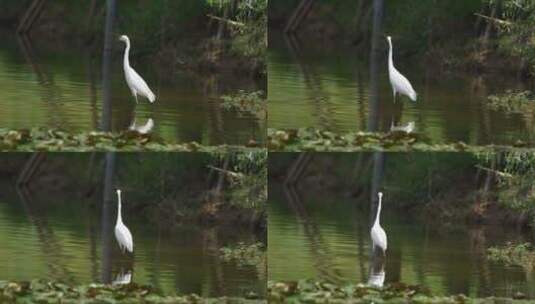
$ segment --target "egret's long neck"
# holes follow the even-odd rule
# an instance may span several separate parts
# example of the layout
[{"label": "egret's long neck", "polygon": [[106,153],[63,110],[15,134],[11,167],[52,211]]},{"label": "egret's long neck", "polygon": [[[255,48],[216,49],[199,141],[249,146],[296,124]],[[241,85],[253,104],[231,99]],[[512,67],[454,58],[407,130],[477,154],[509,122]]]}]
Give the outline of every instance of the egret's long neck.
[{"label": "egret's long neck", "polygon": [[126,40],[126,48],[125,48],[123,64],[125,69],[128,67],[130,67],[129,62],[129,57],[130,45],[130,41],[128,40]]},{"label": "egret's long neck", "polygon": [[121,206],[122,208],[121,201],[121,194],[118,194],[118,208],[117,219],[117,223],[122,223]]},{"label": "egret's long neck", "polygon": [[381,212],[382,201],[382,197],[379,197],[379,199],[377,211],[375,222],[374,226],[375,225],[379,225],[380,214]]},{"label": "egret's long neck", "polygon": [[393,62],[393,57],[392,53],[393,53],[391,40],[388,40],[389,46],[389,53],[388,60],[389,68],[393,68],[394,67]]}]

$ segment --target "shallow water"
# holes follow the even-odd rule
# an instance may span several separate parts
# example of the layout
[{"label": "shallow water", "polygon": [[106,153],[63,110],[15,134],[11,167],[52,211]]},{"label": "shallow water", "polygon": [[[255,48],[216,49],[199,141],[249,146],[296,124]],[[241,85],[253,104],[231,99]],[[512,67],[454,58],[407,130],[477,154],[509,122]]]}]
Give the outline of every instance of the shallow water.
[{"label": "shallow water", "polygon": [[399,282],[422,285],[429,288],[433,294],[446,295],[461,293],[472,296],[512,296],[518,291],[535,298],[535,275],[518,266],[506,266],[500,263],[489,261],[486,257],[486,249],[491,246],[502,246],[508,241],[529,241],[529,236],[497,226],[470,227],[455,225],[443,225],[439,227],[432,220],[424,221],[416,219],[410,215],[388,210],[388,197],[385,198],[381,223],[388,235],[388,251],[384,265],[372,262],[369,231],[370,215],[366,207],[370,202],[360,199],[352,199],[333,192],[320,194],[303,191],[297,195],[301,200],[295,200],[296,195],[279,184],[270,183],[268,230],[268,240],[269,280],[298,280],[308,278],[319,279],[341,284],[348,283],[366,283],[370,278],[372,264],[377,275],[383,266],[385,283]]},{"label": "shallow water", "polygon": [[[204,296],[244,296],[247,292],[265,293],[265,273],[253,266],[246,266],[224,261],[219,257],[219,248],[240,242],[251,243],[258,241],[252,232],[234,227],[216,227],[208,228],[190,224],[171,229],[164,224],[155,224],[142,215],[123,211],[123,218],[132,233],[134,241],[134,256],[130,257],[120,252],[112,230],[103,235],[102,207],[102,201],[87,199],[68,199],[75,194],[65,194],[61,197],[51,196],[45,199],[40,195],[31,199],[24,193],[24,200],[9,183],[2,182],[0,201],[0,280],[28,280],[40,278],[75,284],[85,284],[93,282],[113,282],[120,279],[121,275],[130,274],[132,281],[141,284],[150,284],[169,294],[195,293]],[[113,201],[110,219],[110,230],[115,224],[115,205]]]},{"label": "shallow water", "polygon": [[[2,32],[0,50],[0,128],[30,128],[35,127],[58,128],[75,132],[100,129],[102,110],[101,49],[91,54],[82,47],[53,45],[49,42],[36,39],[30,40]],[[116,131],[128,129],[132,124],[143,126],[152,118],[154,126],[151,132],[171,142],[185,142],[196,141],[206,145],[225,144],[245,144],[251,139],[262,142],[265,136],[264,123],[254,116],[246,113],[224,112],[219,105],[221,95],[233,94],[240,90],[257,90],[261,89],[253,81],[238,79],[232,75],[211,75],[200,77],[195,76],[182,70],[177,71],[176,75],[169,75],[168,70],[153,66],[131,55],[131,64],[146,81],[157,96],[157,101],[150,105],[146,99],[140,98],[140,103],[136,105],[124,80],[121,57],[124,46],[117,42],[114,46],[114,57],[111,69],[112,73],[112,129]]]},{"label": "shallow water", "polygon": [[[369,130],[374,125],[373,130],[387,132],[394,126],[405,126],[414,121],[415,131],[422,134],[434,143],[445,143],[461,141],[471,144],[510,144],[520,140],[533,143],[534,137],[533,112],[507,113],[502,110],[492,110],[485,106],[488,95],[504,93],[507,89],[518,90],[530,89],[530,85],[521,83],[512,77],[497,75],[485,77],[467,74],[436,73],[432,62],[427,64],[428,68],[419,61],[409,62],[394,53],[395,65],[411,82],[418,94],[418,102],[413,102],[404,97],[394,102],[387,70],[387,44],[381,41],[376,84],[371,81],[369,51],[359,52],[347,46],[325,46],[321,43],[315,44],[311,41],[289,40],[274,32],[270,38],[268,61],[269,128],[294,128],[311,127],[343,133]],[[378,118],[373,118],[370,98],[377,100]]]}]

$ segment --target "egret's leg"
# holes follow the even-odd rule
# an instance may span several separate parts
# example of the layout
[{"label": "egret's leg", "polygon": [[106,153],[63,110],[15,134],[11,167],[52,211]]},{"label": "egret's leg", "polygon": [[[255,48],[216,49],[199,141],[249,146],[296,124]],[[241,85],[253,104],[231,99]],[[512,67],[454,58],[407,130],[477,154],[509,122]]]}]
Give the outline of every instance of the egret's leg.
[{"label": "egret's leg", "polygon": [[137,94],[134,94],[135,100],[136,100],[136,104],[138,104],[138,101]]}]

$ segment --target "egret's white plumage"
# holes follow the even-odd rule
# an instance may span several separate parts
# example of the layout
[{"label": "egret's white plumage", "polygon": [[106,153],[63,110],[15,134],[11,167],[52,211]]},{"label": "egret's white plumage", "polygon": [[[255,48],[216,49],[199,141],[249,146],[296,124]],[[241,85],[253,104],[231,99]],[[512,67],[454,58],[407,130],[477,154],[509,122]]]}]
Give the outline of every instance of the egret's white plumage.
[{"label": "egret's white plumage", "polygon": [[393,92],[394,100],[397,93],[408,96],[412,101],[417,101],[417,95],[412,86],[405,76],[402,75],[394,66],[393,62],[392,45],[391,38],[389,35],[387,38],[389,45],[388,65],[389,73],[389,77],[391,84]]},{"label": "egret's white plumage", "polygon": [[378,247],[382,250],[383,254],[386,252],[387,248],[387,237],[385,232],[383,228],[381,227],[379,222],[382,204],[382,196],[383,196],[382,192],[378,192],[378,206],[375,221],[371,229],[371,237],[373,244],[374,247]]},{"label": "egret's white plumage", "polygon": [[122,221],[121,208],[121,190],[117,189],[118,203],[118,208],[117,219],[115,229],[115,236],[120,248],[123,252],[127,251],[131,253],[133,252],[133,241],[132,236],[128,228],[124,225]]},{"label": "egret's white plumage", "polygon": [[151,103],[155,101],[156,97],[146,83],[136,71],[130,66],[129,62],[130,40],[126,35],[121,35],[120,40],[126,43],[126,46],[124,54],[123,65],[126,82],[130,89],[132,94],[135,98],[137,103],[138,101],[137,96],[139,95],[147,98]]}]

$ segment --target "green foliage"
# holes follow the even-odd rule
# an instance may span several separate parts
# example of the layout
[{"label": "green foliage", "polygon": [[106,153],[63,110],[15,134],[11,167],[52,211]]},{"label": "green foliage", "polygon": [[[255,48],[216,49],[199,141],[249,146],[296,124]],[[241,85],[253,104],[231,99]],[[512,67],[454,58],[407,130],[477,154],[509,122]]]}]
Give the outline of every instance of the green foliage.
[{"label": "green foliage", "polygon": [[[474,152],[492,150],[498,148],[494,146],[471,146],[462,142],[447,144],[433,144],[420,135],[413,133],[409,133],[398,131],[383,133],[360,132],[341,134],[310,128],[279,130],[269,128],[268,131],[268,150],[273,151],[337,151],[341,152],[358,151],[420,151],[429,152],[433,151],[450,152]],[[521,146],[525,144],[518,141],[517,146]]]},{"label": "green foliage", "polygon": [[[248,148],[240,146],[203,146],[196,142],[178,144],[174,143],[167,143],[160,139],[148,134],[142,134],[135,131],[127,131],[116,133],[92,131],[74,134],[64,131],[52,129],[36,128],[18,130],[0,129],[0,151],[73,151],[77,152],[94,151],[143,151],[166,152],[211,152],[220,149],[224,151],[239,150],[249,150]],[[251,143],[250,146],[256,146],[256,143]]]},{"label": "green foliage", "polygon": [[226,174],[226,178],[229,186],[229,191],[227,191],[227,198],[230,203],[245,209],[250,209],[261,212],[265,212],[267,197],[267,152],[262,151],[260,152],[226,153],[214,153],[215,161],[219,167],[223,167],[225,162],[228,162],[228,171],[234,174]]},{"label": "green foliage", "polygon": [[514,92],[511,90],[507,90],[504,94],[498,95],[490,95],[488,98],[489,102],[487,104],[488,107],[494,110],[500,111],[504,111],[508,113],[524,113],[528,110],[535,105],[535,98],[531,91]]},{"label": "green foliage", "polygon": [[500,205],[506,208],[521,214],[523,213],[530,217],[531,225],[535,227],[535,185],[532,183],[535,178],[535,154],[532,152],[510,151],[501,154],[488,152],[479,155],[480,162],[485,166],[489,167],[493,167],[496,172],[498,192],[497,200]]},{"label": "green foliage", "polygon": [[510,56],[518,57],[525,61],[529,66],[532,74],[535,70],[535,2],[528,0],[485,0],[490,7],[498,6],[500,14],[498,18],[502,21],[494,23],[498,31],[498,41],[499,49],[504,53]]},{"label": "green foliage", "polygon": [[509,242],[503,247],[492,247],[488,249],[487,255],[490,260],[501,262],[507,265],[513,265],[520,266],[524,268],[529,272],[535,269],[535,250],[530,243],[514,244]]},{"label": "green foliage", "polygon": [[267,257],[266,256],[266,249],[264,244],[260,242],[248,245],[240,241],[236,246],[220,248],[220,255],[223,260],[228,261],[232,261],[236,262],[239,266],[250,266],[265,265]]},{"label": "green foliage", "polygon": [[477,299],[469,298],[463,295],[447,296],[434,296],[425,288],[418,286],[412,286],[401,283],[397,283],[388,285],[383,288],[376,288],[368,286],[362,284],[342,286],[324,282],[319,282],[308,280],[304,280],[297,282],[268,282],[268,302],[271,303],[423,303],[449,303],[453,304],[476,303],[531,303],[527,301],[499,298]]},{"label": "green foliage", "polygon": [[[231,48],[235,53],[259,60],[264,63],[267,46],[267,0],[247,0],[229,1],[231,0],[220,1],[208,0],[208,3],[214,8],[219,8],[220,12],[226,11],[229,15],[228,19],[233,21],[229,27],[229,31],[232,38]],[[231,11],[233,1],[238,3],[236,8]]]},{"label": "green foliage", "polygon": [[240,90],[237,94],[233,95],[226,95],[221,97],[223,101],[221,107],[226,110],[231,110],[243,112],[248,112],[256,115],[260,118],[266,118],[267,112],[267,102],[266,97],[264,91],[247,92]]},{"label": "green foliage", "polygon": [[250,300],[243,298],[202,298],[195,294],[180,296],[163,295],[149,286],[145,286],[132,283],[124,285],[114,285],[94,284],[75,286],[71,286],[56,282],[50,282],[42,280],[35,280],[31,282],[12,282],[0,281],[0,302],[5,303],[85,303],[155,303],[185,303],[265,303],[265,301],[259,300]]}]

